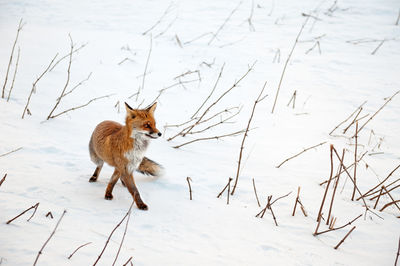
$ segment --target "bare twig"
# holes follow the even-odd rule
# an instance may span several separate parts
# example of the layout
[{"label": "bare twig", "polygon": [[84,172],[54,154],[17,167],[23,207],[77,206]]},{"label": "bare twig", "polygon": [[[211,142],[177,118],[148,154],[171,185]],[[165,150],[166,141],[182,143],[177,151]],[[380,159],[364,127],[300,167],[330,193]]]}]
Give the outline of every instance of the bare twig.
[{"label": "bare twig", "polygon": [[7,84],[9,71],[12,63],[15,47],[18,40],[19,34],[25,24],[22,19],[21,19],[19,23],[15,40],[13,44],[10,56],[9,62],[7,67],[5,79],[2,90],[2,98],[6,97],[5,96],[5,89]]},{"label": "bare twig", "polygon": [[373,208],[376,209],[377,206],[380,198],[381,197],[384,186],[382,186],[379,194],[377,199]]},{"label": "bare twig", "polygon": [[[386,192],[382,193],[382,195],[386,195],[388,191],[389,192],[390,192],[395,189],[400,187],[400,183],[399,185],[397,185],[392,188],[391,188]],[[378,195],[373,196],[375,197],[370,198],[370,200],[374,200],[376,198],[380,196]],[[389,185],[383,187],[388,188]],[[375,191],[378,192],[380,192],[380,190]],[[372,195],[371,193],[370,196]]]},{"label": "bare twig", "polygon": [[88,242],[86,243],[82,245],[81,245],[74,250],[68,257],[68,259],[72,259],[71,258],[79,249],[92,243],[93,242]]},{"label": "bare twig", "polygon": [[186,178],[188,184],[190,197],[190,200],[192,200],[192,191],[190,181],[191,181],[193,180],[189,177]]},{"label": "bare twig", "polygon": [[289,196],[292,192],[292,191],[284,195],[279,197],[270,203],[270,205],[272,205],[276,202],[281,199]]},{"label": "bare twig", "polygon": [[132,265],[132,262],[131,261],[133,257],[131,256],[125,264],[122,265],[124,266],[128,265],[128,264],[130,261]]},{"label": "bare twig", "polygon": [[[358,134],[358,122],[356,122],[355,139],[355,144],[354,161],[354,176],[353,174],[354,182],[354,186],[351,200],[353,201],[354,199],[355,194],[356,190],[356,185],[357,181],[356,177],[357,169],[357,150],[358,144],[357,146]],[[343,162],[343,159],[342,160]]]},{"label": "bare twig", "polygon": [[253,185],[253,187],[257,202],[259,207],[261,207],[261,204],[260,204],[256,189],[255,182],[254,178],[252,179]]},{"label": "bare twig", "polygon": [[9,101],[13,87],[14,87],[15,80],[18,68],[18,66],[20,55],[20,47],[18,47],[18,51],[16,64],[15,66],[14,73],[10,89],[9,90],[8,96],[7,98],[7,102]]},{"label": "bare twig", "polygon": [[387,39],[383,39],[379,44],[371,53],[371,55],[375,55],[379,48],[383,45],[386,40]]},{"label": "bare twig", "polygon": [[387,181],[397,169],[400,168],[400,163],[399,165],[395,167],[383,181],[382,181],[371,189],[365,193],[361,195],[362,196],[356,199],[359,200],[361,198],[363,198],[369,196],[373,190],[374,191],[377,188],[381,186],[385,181],[386,183],[386,179]]},{"label": "bare twig", "polygon": [[18,151],[22,149],[24,147],[20,147],[11,151],[0,155],[0,157],[2,157],[10,154]]},{"label": "bare twig", "polygon": [[66,96],[73,92],[74,90],[80,86],[90,78],[92,74],[92,72],[90,72],[88,76],[84,79],[81,81],[70,90],[64,94],[62,95],[58,98],[57,97],[57,101],[61,99],[61,98]]},{"label": "bare twig", "polygon": [[350,127],[359,120],[357,120],[357,119],[359,115],[363,109],[362,107],[361,107],[356,115],[350,124],[343,130],[343,134],[345,134]]},{"label": "bare twig", "polygon": [[145,35],[151,31],[158,25],[161,23],[164,18],[170,11],[172,7],[173,3],[172,1],[165,10],[161,16],[156,22],[156,23],[147,30],[142,33],[142,35]]},{"label": "bare twig", "polygon": [[[342,164],[340,164],[338,172],[337,177],[335,184],[334,189],[331,200],[329,209],[327,221],[327,225],[328,225],[331,214],[331,212],[333,205],[335,195],[339,181],[340,177],[340,175],[342,168]],[[341,161],[344,161],[345,151],[345,149],[343,149]]]},{"label": "bare twig", "polygon": [[[400,10],[399,8],[399,13],[395,24],[396,26],[399,25],[400,15]],[[399,246],[400,248],[400,245]],[[397,261],[397,260],[396,259],[396,261]]]},{"label": "bare twig", "polygon": [[2,179],[0,181],[0,187],[2,185],[5,180],[7,176],[7,172]]},{"label": "bare twig", "polygon": [[198,40],[204,37],[209,35],[213,35],[213,32],[208,32],[203,34],[202,34],[188,41],[184,42],[184,45],[186,45]]},{"label": "bare twig", "polygon": [[50,217],[52,220],[54,218],[52,213],[51,212],[50,210],[46,215],[46,217]]},{"label": "bare twig", "polygon": [[355,218],[351,221],[342,226],[334,228],[333,227],[329,229],[324,231],[318,232],[315,234],[313,235],[318,235],[333,231],[341,229],[347,226],[352,224],[355,221],[361,217],[362,217],[362,214],[361,214]]},{"label": "bare twig", "polygon": [[247,20],[247,21],[249,25],[249,30],[254,32],[255,30],[255,28],[252,22],[252,19],[254,11],[254,0],[252,0],[251,11],[248,19]]},{"label": "bare twig", "polygon": [[205,100],[197,110],[192,116],[191,119],[194,119],[195,117],[201,109],[212,95],[215,90],[222,75],[224,68],[225,64],[225,62],[222,66],[216,81],[212,90],[208,96]]},{"label": "bare twig", "polygon": [[388,99],[386,101],[370,118],[359,128],[359,132],[360,131],[376,116],[390,101],[399,93],[400,93],[400,91],[398,91],[395,93]]},{"label": "bare twig", "polygon": [[298,42],[298,40],[303,30],[309,19],[309,17],[307,17],[302,25],[302,26],[296,38],[292,48],[285,63],[281,76],[277,90],[273,106],[271,113],[273,113],[275,108],[279,93],[280,89],[283,79],[287,66],[290,60],[296,46]]},{"label": "bare twig", "polygon": [[324,193],[321,204],[318,215],[317,222],[320,222],[320,219],[322,215],[322,211],[324,204],[325,200],[329,187],[332,178],[333,172],[333,148],[334,150],[332,143],[330,146],[330,177]]},{"label": "bare twig", "polygon": [[21,213],[15,217],[7,221],[6,224],[9,224],[27,212],[32,209],[34,209],[33,215],[31,215],[31,216],[28,220],[28,221],[32,218],[35,213],[37,208],[38,208],[39,204],[39,202],[34,205],[25,210]]},{"label": "bare twig", "polygon": [[292,216],[294,216],[296,211],[297,204],[299,200],[300,189],[300,185],[298,188],[297,198],[296,196],[296,198],[294,208],[292,214]]},{"label": "bare twig", "polygon": [[56,103],[52,110],[50,112],[47,118],[48,121],[52,116],[53,113],[61,101],[62,98],[65,93],[65,91],[67,88],[69,84],[70,77],[70,73],[72,61],[72,54],[74,46],[74,44],[71,35],[69,35],[70,41],[70,45],[71,49],[70,51],[69,62],[67,70],[67,79],[61,94],[59,98],[56,101]]},{"label": "bare twig", "polygon": [[351,233],[356,227],[355,225],[345,236],[334,248],[334,249],[338,249],[339,247]]},{"label": "bare twig", "polygon": [[[398,249],[395,261],[394,266],[397,266],[398,259],[400,254],[400,236],[399,239]],[[397,21],[397,24],[400,17],[400,10],[399,12],[399,17]]]},{"label": "bare twig", "polygon": [[129,222],[131,214],[133,203],[132,203],[128,211],[128,216],[125,226],[124,233],[119,246],[117,253],[113,262],[112,266],[114,266],[117,260],[121,249],[125,238]]},{"label": "bare twig", "polygon": [[47,120],[55,118],[68,112],[76,110],[87,106],[91,103],[98,100],[115,95],[113,94],[108,94],[110,95],[106,95],[99,97],[94,98],[90,100],[85,104],[75,107],[71,108],[54,115],[48,117]]},{"label": "bare twig", "polygon": [[[48,72],[50,72],[62,61],[70,56],[70,51],[69,53],[62,57],[54,63],[54,65],[50,68]],[[87,45],[89,43],[85,43],[83,44],[79,47],[73,50],[72,53],[72,54],[76,53]]]},{"label": "bare twig", "polygon": [[41,255],[45,247],[48,243],[52,237],[55,233],[62,219],[67,211],[65,210],[64,210],[54,229],[47,240],[45,242],[39,251],[34,262],[33,266],[35,266],[36,265],[40,255]]},{"label": "bare twig", "polygon": [[114,228],[111,232],[109,236],[106,241],[106,242],[101,252],[96,260],[93,265],[94,266],[97,264],[104,252],[113,234],[116,230],[122,223],[127,217],[130,213],[130,211],[134,203],[134,201],[133,200],[128,211],[122,219]]},{"label": "bare twig", "polygon": [[356,113],[358,112],[356,111],[362,112],[360,111],[359,111],[367,101],[364,102],[351,114],[343,121],[336,126],[329,134],[329,135],[333,135],[331,134],[339,127],[346,122]]},{"label": "bare twig", "polygon": [[388,196],[389,196],[392,201],[391,203],[385,205],[380,211],[382,211],[387,207],[393,204],[396,206],[399,211],[400,211],[400,208],[398,204],[396,203],[400,203],[400,200],[398,200],[396,201],[389,192],[384,185],[383,188]]},{"label": "bare twig", "polygon": [[230,19],[232,16],[238,9],[242,3],[242,1],[240,1],[237,6],[233,9],[229,15],[225,20],[222,25],[218,28],[216,32],[212,37],[208,43],[209,46],[212,43],[219,33]]},{"label": "bare twig", "polygon": [[55,59],[57,58],[58,54],[58,52],[53,58],[48,66],[45,70],[35,81],[32,86],[32,88],[27,100],[27,102],[22,115],[22,119],[24,119],[25,114],[27,111],[29,115],[30,113],[28,107],[32,94],[36,92],[36,86],[40,79],[47,73],[49,69],[52,65]]},{"label": "bare twig", "polygon": [[238,86],[238,85],[247,75],[253,68],[256,62],[254,62],[253,65],[251,65],[243,76],[238,80],[227,90],[215,101],[205,110],[200,117],[196,119],[196,122],[195,122],[190,126],[182,130],[174,136],[167,139],[167,141],[171,141],[172,140],[178,136],[183,136],[183,137],[196,126],[200,124],[205,115],[209,112],[210,109],[214,106],[227,94],[234,88]]},{"label": "bare twig", "polygon": [[283,164],[292,159],[296,157],[309,150],[317,147],[322,145],[326,143],[327,142],[323,142],[318,144],[305,149],[299,153],[298,153],[295,155],[286,159],[281,163],[277,166],[276,167],[276,168],[280,168]]},{"label": "bare twig", "polygon": [[274,62],[280,63],[280,50],[278,47],[277,49],[274,56],[272,63],[276,63]]},{"label": "bare twig", "polygon": [[257,104],[263,100],[268,96],[267,94],[263,96],[264,89],[265,89],[267,82],[265,82],[258,96],[253,105],[252,111],[245,131],[243,137],[240,149],[239,155],[238,164],[236,172],[235,182],[232,190],[231,195],[233,195],[237,186],[239,175],[241,162],[244,145],[246,138],[247,137],[251,122],[253,118]]},{"label": "bare twig", "polygon": [[136,100],[137,102],[140,92],[144,90],[145,80],[145,78],[147,74],[147,70],[150,58],[150,57],[152,50],[152,37],[150,34],[150,45],[148,55],[147,57],[145,66],[144,71],[142,78],[142,83],[141,87],[139,87],[136,97]]},{"label": "bare twig", "polygon": [[175,148],[179,148],[186,145],[196,142],[201,141],[214,139],[218,139],[217,140],[222,138],[231,136],[235,136],[244,132],[246,130],[240,130],[235,132],[222,135],[215,136],[211,137],[207,137],[195,139],[191,141],[172,147]]},{"label": "bare twig", "polygon": [[30,221],[36,213],[37,209],[39,205],[39,203],[35,203],[37,204],[34,206],[34,211],[31,216],[26,220],[29,221]]},{"label": "bare twig", "polygon": [[271,207],[272,204],[270,202],[272,198],[272,195],[268,197],[268,200],[267,207],[271,212],[272,216],[274,220],[275,225],[278,226],[277,220],[272,209],[272,205]]},{"label": "bare twig", "polygon": [[289,104],[292,103],[292,109],[296,108],[295,107],[295,103],[296,99],[297,90],[295,90],[291,98],[290,99],[290,100],[287,105],[287,106],[291,105]]}]

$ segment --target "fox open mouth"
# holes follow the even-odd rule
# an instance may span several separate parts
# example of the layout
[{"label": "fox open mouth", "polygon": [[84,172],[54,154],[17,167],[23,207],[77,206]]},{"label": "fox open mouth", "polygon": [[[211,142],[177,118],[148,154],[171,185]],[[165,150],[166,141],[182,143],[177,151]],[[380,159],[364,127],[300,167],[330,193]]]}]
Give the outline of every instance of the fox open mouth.
[{"label": "fox open mouth", "polygon": [[148,137],[154,139],[158,138],[157,137],[153,137],[153,136],[149,134],[144,134]]}]

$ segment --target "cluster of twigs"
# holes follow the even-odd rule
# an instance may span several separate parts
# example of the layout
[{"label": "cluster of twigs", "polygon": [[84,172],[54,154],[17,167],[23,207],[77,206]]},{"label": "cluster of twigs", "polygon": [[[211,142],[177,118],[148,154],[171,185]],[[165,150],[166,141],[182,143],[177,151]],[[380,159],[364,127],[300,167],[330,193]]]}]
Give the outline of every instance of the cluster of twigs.
[{"label": "cluster of twigs", "polygon": [[[13,59],[14,54],[16,45],[17,44],[19,35],[25,24],[22,19],[21,19],[18,26],[17,31],[16,37],[14,42],[12,48],[9,61],[6,72],[4,83],[3,82],[1,97],[5,98],[6,87],[7,85],[9,73]],[[18,66],[20,55],[20,47],[18,47],[18,51],[17,58],[15,66],[14,71],[12,82],[10,86],[9,91],[7,98],[7,102],[9,101],[14,84],[18,68]]]},{"label": "cluster of twigs", "polygon": [[[180,131],[173,136],[166,140],[170,141],[178,137],[185,137],[188,135],[192,135],[202,133],[210,129],[218,126],[224,124],[229,123],[231,119],[232,119],[240,113],[241,108],[235,107],[226,108],[223,110],[211,115],[210,114],[211,109],[217,105],[217,103],[236,87],[237,87],[242,80],[253,70],[255,63],[249,67],[245,74],[236,81],[230,88],[225,91],[212,103],[207,106],[207,102],[211,97],[215,90],[221,77],[223,72],[224,66],[222,66],[216,81],[210,93],[204,101],[200,106],[194,113],[189,120],[183,123],[176,125],[166,125],[165,128],[173,127],[182,128]],[[218,139],[230,136],[235,136],[245,131],[244,130],[240,130],[234,132],[216,136],[198,138],[178,145],[174,146],[174,148],[179,148],[186,145],[196,142],[206,140],[214,139]],[[238,110],[236,112],[228,116],[222,117],[222,116],[230,113],[234,109]],[[203,126],[203,128],[195,131],[199,126]],[[218,118],[221,117],[219,121],[215,122],[215,118]],[[204,109],[204,111],[200,111]]]},{"label": "cluster of twigs", "polygon": [[273,201],[272,202],[272,198],[273,196],[271,195],[267,197],[267,203],[265,207],[258,213],[257,213],[255,217],[263,218],[265,214],[266,210],[270,210],[270,212],[274,221],[275,225],[278,226],[277,220],[272,208],[272,205],[279,200],[288,196],[292,193],[290,192],[287,194],[279,197]]}]

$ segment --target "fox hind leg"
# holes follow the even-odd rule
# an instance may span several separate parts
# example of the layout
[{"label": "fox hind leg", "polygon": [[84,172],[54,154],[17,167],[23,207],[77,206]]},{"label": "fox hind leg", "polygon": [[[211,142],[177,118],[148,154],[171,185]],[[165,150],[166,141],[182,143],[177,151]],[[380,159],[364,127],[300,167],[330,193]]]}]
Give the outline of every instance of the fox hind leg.
[{"label": "fox hind leg", "polygon": [[97,166],[92,176],[89,180],[89,182],[96,182],[101,170],[103,166],[104,162],[96,153],[93,146],[93,143],[92,138],[89,143],[89,149],[90,157],[93,163],[97,165]]},{"label": "fox hind leg", "polygon": [[121,174],[120,173],[117,169],[114,169],[114,173],[113,173],[107,186],[107,188],[105,194],[105,199],[109,200],[113,199],[112,191],[116,183],[120,177]]},{"label": "fox hind leg", "polygon": [[89,180],[89,182],[96,182],[100,173],[101,170],[103,166],[104,162],[101,163],[101,164],[97,166],[92,176]]}]

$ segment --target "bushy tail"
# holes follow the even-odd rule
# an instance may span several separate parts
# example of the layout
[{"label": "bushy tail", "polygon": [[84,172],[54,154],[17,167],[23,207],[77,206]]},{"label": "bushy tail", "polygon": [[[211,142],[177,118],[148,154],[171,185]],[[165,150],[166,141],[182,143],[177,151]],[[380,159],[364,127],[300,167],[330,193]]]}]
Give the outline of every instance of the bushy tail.
[{"label": "bushy tail", "polygon": [[144,157],[142,161],[137,170],[137,171],[141,173],[150,175],[155,176],[161,176],[163,172],[163,167],[159,164],[151,160],[146,157]]}]

